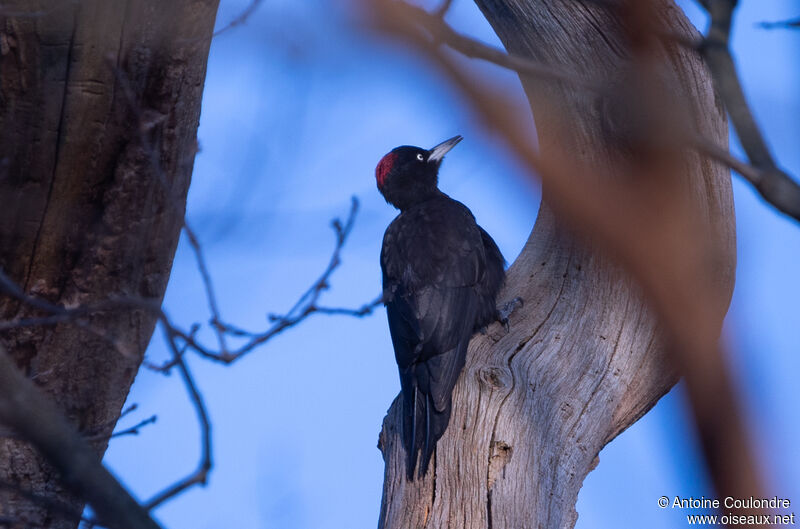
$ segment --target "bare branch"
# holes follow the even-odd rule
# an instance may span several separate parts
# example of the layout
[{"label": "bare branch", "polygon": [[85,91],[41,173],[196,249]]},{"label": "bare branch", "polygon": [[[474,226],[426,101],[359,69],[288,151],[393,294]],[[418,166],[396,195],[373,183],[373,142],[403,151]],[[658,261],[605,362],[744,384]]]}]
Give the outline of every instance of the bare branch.
[{"label": "bare branch", "polygon": [[213,465],[212,458],[211,426],[206,407],[184,358],[175,341],[175,336],[170,328],[165,326],[163,330],[168,344],[173,354],[173,359],[177,366],[196,411],[201,429],[201,458],[196,470],[184,478],[169,487],[145,503],[145,508],[149,511],[192,486],[197,484],[205,485]]},{"label": "bare branch", "polygon": [[126,429],[107,434],[101,433],[113,428],[122,418],[130,414],[138,408],[138,404],[132,404],[120,413],[119,417],[115,420],[102,425],[94,430],[94,433],[84,436],[88,441],[105,440],[116,437],[127,435],[138,435],[140,428],[149,424],[156,422],[157,417],[154,415],[141,421],[135,425]]},{"label": "bare branch", "polygon": [[211,278],[199,240],[184,218],[184,224],[183,229],[186,234],[194,253],[199,271],[201,275],[206,294],[207,302],[212,316],[211,320],[211,324],[217,336],[221,354],[226,355],[228,351],[224,333],[221,327],[222,323],[217,301]]},{"label": "bare branch", "polygon": [[716,87],[720,94],[742,145],[751,164],[759,170],[760,176],[757,182],[752,182],[763,198],[773,205],[780,211],[800,222],[800,186],[785,172],[777,166],[757,123],[754,118],[745,97],[729,47],[730,32],[733,14],[736,4],[736,0],[704,0],[702,3],[711,17],[711,23],[701,51],[712,73]]},{"label": "bare branch", "polygon": [[334,307],[316,307],[313,311],[322,314],[337,315],[347,315],[357,317],[363,317],[369,315],[384,302],[384,296],[381,294],[372,301],[357,309]]},{"label": "bare branch", "polygon": [[280,333],[299,324],[314,313],[364,316],[370,313],[381,301],[376,300],[358,309],[328,309],[318,305],[321,295],[329,288],[332,275],[341,263],[341,251],[353,227],[359,206],[358,200],[353,196],[349,215],[344,223],[337,219],[332,222],[336,238],[336,243],[328,264],[322,274],[298,299],[288,312],[281,315],[269,314],[269,320],[272,324],[267,330],[259,332],[250,332],[234,326],[220,322],[215,326],[222,332],[241,337],[250,337],[250,341],[234,351],[211,351],[201,346],[190,337],[181,334],[177,335],[200,355],[212,360],[228,364],[232,363]]},{"label": "bare branch", "polygon": [[[394,23],[406,24],[411,23],[417,25],[425,30],[434,44],[443,44],[468,57],[483,60],[514,71],[520,74],[545,79],[566,82],[578,87],[594,91],[601,91],[606,84],[599,81],[585,78],[577,73],[551,67],[517,55],[510,54],[457,32],[443,20],[441,12],[429,13],[423,9],[404,2],[399,2],[401,9],[397,10],[406,20],[399,20]],[[449,7],[446,2],[440,9]],[[425,37],[420,33],[419,38]]]}]

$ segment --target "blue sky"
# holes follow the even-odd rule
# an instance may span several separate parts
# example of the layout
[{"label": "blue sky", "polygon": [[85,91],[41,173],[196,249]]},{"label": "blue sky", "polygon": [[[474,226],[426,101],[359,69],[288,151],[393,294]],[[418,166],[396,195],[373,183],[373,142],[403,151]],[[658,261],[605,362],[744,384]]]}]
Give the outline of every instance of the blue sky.
[{"label": "blue sky", "polygon": [[[354,32],[344,5],[330,2],[278,0],[264,3],[245,25],[229,30],[213,41],[199,132],[200,148],[189,198],[188,217],[203,241],[225,319],[255,330],[266,326],[266,314],[285,311],[325,267],[334,244],[329,220],[346,214],[353,194],[361,200],[361,211],[326,300],[329,305],[359,306],[380,291],[378,254],[383,231],[395,214],[374,188],[374,167],[383,154],[398,144],[431,145],[459,133],[466,137],[444,164],[440,186],[467,205],[497,241],[509,263],[517,256],[535,219],[540,191],[492,138],[478,129],[437,74],[400,48],[371,42]],[[213,424],[215,467],[208,487],[189,491],[156,511],[167,528],[286,528],[347,529],[376,526],[384,465],[376,445],[381,422],[399,387],[385,316],[382,310],[370,318],[314,317],[228,368],[191,357],[190,365],[205,396]],[[772,494],[800,501],[800,429],[797,415],[800,317],[795,303],[800,297],[800,226],[778,215],[734,175],[738,236],[737,286],[723,335]],[[602,451],[598,468],[588,476],[578,499],[578,528],[631,527],[673,528],[685,524],[680,512],[657,508],[658,496],[710,494],[685,413],[680,385],[642,419]],[[733,42],[748,97],[778,159],[791,173],[800,174],[799,31],[763,31],[754,22],[800,15],[796,1],[741,2]],[[120,428],[156,413],[159,420],[137,436],[113,439],[105,461],[143,499],[193,469],[200,455],[196,418],[177,374],[167,377],[142,369],[128,400],[140,407]],[[164,307],[183,325],[208,319],[202,286],[186,241],[180,243]],[[496,37],[471,1],[456,0],[448,19],[457,29],[499,46]],[[247,6],[248,0],[222,0],[217,25],[223,26]],[[489,65],[478,66],[502,81],[524,102],[516,76]],[[159,333],[155,335],[147,356],[155,362],[167,355]],[[682,2],[695,24],[705,29],[703,14],[690,2]]]}]

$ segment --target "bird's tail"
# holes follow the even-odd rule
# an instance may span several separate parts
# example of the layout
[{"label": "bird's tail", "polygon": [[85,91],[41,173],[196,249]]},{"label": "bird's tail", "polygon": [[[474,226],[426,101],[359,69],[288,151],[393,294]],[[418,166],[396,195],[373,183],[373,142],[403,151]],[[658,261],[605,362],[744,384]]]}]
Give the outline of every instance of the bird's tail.
[{"label": "bird's tail", "polygon": [[404,418],[403,431],[403,437],[407,460],[407,477],[409,481],[413,481],[419,455],[420,456],[419,477],[423,477],[426,473],[437,443],[444,433],[449,422],[451,411],[449,403],[443,411],[437,411],[431,396],[423,391],[417,383],[416,377],[410,377],[408,392],[404,386],[403,397]]},{"label": "bird's tail", "polygon": [[419,436],[419,432],[423,431],[424,425],[420,419],[424,416],[424,399],[417,387],[416,381],[412,381],[412,386],[409,391],[403,390],[403,440],[406,453],[407,477],[409,481],[413,480],[417,462],[417,457],[419,450],[419,444],[417,440]]}]

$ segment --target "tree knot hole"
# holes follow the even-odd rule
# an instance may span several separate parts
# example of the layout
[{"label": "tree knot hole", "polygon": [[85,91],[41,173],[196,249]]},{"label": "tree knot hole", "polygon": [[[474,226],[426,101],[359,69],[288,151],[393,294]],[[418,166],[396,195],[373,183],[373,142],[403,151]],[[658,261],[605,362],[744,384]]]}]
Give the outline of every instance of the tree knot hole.
[{"label": "tree knot hole", "polygon": [[486,367],[479,370],[478,378],[481,384],[489,389],[500,389],[508,387],[511,385],[511,373],[506,369],[498,367]]},{"label": "tree knot hole", "polygon": [[512,446],[503,441],[496,441],[491,444],[489,462],[488,481],[487,485],[490,490],[498,478],[505,478],[505,467],[511,459],[513,451]]}]

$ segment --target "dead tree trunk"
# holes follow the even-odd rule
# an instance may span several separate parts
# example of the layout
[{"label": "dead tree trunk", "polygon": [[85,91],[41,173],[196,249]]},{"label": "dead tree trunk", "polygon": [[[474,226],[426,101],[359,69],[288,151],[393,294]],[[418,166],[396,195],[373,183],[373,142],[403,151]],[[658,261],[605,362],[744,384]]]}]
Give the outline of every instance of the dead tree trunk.
[{"label": "dead tree trunk", "polygon": [[[424,480],[406,481],[400,431],[402,407],[397,399],[387,413],[380,440],[386,466],[380,528],[572,528],[577,520],[575,504],[585,476],[598,464],[598,451],[650,409],[678,378],[665,357],[665,342],[652,312],[629,277],[590,242],[573,236],[551,213],[545,188],[543,206],[526,246],[510,269],[501,302],[520,295],[526,301],[523,309],[513,315],[509,334],[497,325],[472,340],[466,367],[454,392],[453,415],[448,429],[438,445],[433,467]],[[596,79],[624,79],[632,64],[623,24],[610,2],[571,0],[475,0],[510,52]],[[607,166],[624,155],[623,147],[612,135],[600,95],[561,83],[522,78],[536,119],[542,153],[557,141],[554,129],[569,131],[570,153],[587,166]],[[734,216],[729,171],[686,152],[685,177],[694,199],[724,251],[724,262],[716,263],[717,278],[726,293],[732,292],[735,260]],[[672,42],[661,49],[665,78],[690,108],[696,130],[722,146],[727,144],[726,121],[701,58],[694,51]],[[677,35],[696,36],[696,32],[671,0],[653,2],[662,24]]]},{"label": "dead tree trunk", "polygon": [[[217,8],[217,0],[172,0],[31,2],[22,0],[2,3],[0,11],[0,268],[28,294],[67,307],[116,296],[162,299],[180,232],[197,142],[196,137],[207,57]],[[2,343],[17,363],[81,431],[93,437],[98,454],[103,452],[154,329],[155,316],[139,311],[115,310],[84,317],[82,326],[67,323],[2,331]],[[0,431],[0,481],[65,503],[80,511],[82,502],[67,495],[54,472],[29,445],[6,429]],[[0,492],[0,516],[23,522],[25,527],[74,527],[76,522],[6,488]],[[0,296],[0,318],[8,321],[47,315],[15,297]]]}]

